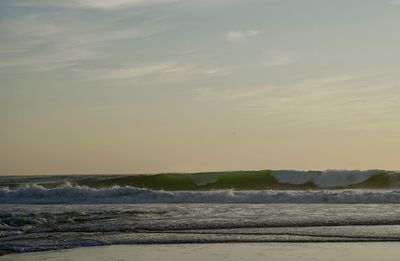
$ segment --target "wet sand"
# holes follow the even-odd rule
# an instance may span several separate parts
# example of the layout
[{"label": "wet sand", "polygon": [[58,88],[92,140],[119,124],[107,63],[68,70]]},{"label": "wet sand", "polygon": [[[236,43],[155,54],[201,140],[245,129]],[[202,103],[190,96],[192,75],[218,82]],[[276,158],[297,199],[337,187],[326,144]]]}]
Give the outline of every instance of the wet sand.
[{"label": "wet sand", "polygon": [[399,260],[400,252],[400,242],[372,242],[370,243],[270,243],[229,244],[225,243],[219,244],[181,244],[159,245],[117,245],[101,247],[91,247],[42,252],[15,254],[7,255],[0,257],[0,261],[11,261],[61,260],[65,261],[78,260],[95,261],[116,260],[120,261],[129,260],[151,261],[156,260],[174,261],[179,260],[201,261],[208,260],[231,260],[235,261],[244,260],[264,261],[267,260],[271,261],[278,260],[290,261],[295,260],[309,261],[314,260],[358,260],[369,261],[367,260],[395,261]]}]

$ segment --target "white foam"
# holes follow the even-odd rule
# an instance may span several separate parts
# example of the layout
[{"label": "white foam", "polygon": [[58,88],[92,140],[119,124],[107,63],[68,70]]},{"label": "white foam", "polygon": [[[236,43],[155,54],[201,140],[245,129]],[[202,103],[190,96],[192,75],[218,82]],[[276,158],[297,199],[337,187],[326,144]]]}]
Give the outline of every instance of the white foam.
[{"label": "white foam", "polygon": [[328,190],[306,191],[279,191],[275,190],[249,191],[222,190],[214,191],[157,191],[132,187],[116,187],[104,189],[98,189],[76,186],[67,185],[62,187],[47,189],[40,186],[30,186],[14,190],[4,189],[0,189],[0,203],[5,204],[112,204],[135,203],[400,203],[400,191],[388,190]]}]

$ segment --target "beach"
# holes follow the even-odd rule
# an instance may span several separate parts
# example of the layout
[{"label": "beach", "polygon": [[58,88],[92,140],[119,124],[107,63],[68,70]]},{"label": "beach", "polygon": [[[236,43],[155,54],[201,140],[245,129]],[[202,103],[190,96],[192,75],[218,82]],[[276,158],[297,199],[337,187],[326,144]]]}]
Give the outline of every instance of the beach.
[{"label": "beach", "polygon": [[129,260],[151,261],[160,260],[168,261],[183,260],[199,261],[210,260],[230,260],[234,261],[245,260],[251,260],[255,261],[268,260],[272,261],[279,260],[291,261],[294,260],[298,261],[325,260],[323,261],[336,260],[346,261],[361,260],[365,261],[372,260],[397,261],[400,254],[400,243],[396,242],[391,242],[381,243],[376,243],[253,243],[245,244],[241,243],[235,244],[221,243],[223,244],[177,244],[155,245],[119,245],[100,247],[91,247],[52,251],[17,254],[13,254],[0,257],[0,261],[28,261],[45,260],[49,261],[56,260],[70,261],[77,260],[95,261],[116,260],[120,261]]}]

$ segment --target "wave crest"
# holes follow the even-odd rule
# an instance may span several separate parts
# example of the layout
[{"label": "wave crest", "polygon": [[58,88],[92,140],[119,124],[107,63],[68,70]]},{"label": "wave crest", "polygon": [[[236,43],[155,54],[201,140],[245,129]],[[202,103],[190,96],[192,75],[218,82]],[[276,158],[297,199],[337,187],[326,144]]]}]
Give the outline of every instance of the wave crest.
[{"label": "wave crest", "polygon": [[205,191],[159,191],[141,188],[131,187],[116,187],[100,189],[78,186],[67,185],[62,187],[52,188],[47,188],[37,185],[12,190],[5,188],[0,189],[0,203],[5,204],[115,204],[138,203],[335,203],[339,204],[358,203],[400,203],[400,191],[390,190],[298,190],[295,191],[291,190],[282,191],[276,190],[261,190],[243,191],[227,190]]}]

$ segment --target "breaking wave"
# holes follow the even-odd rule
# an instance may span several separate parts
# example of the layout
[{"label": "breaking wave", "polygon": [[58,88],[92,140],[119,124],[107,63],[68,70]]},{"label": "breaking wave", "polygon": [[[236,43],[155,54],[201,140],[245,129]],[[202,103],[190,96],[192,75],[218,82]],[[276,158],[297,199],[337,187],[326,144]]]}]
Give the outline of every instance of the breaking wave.
[{"label": "breaking wave", "polygon": [[392,190],[281,190],[251,190],[247,191],[241,190],[192,191],[159,191],[142,188],[130,187],[116,187],[99,189],[79,186],[66,185],[62,187],[51,188],[47,188],[37,185],[20,188],[11,190],[7,188],[0,188],[0,203],[5,204],[115,204],[138,203],[333,203],[340,204],[373,203],[377,204],[384,203],[400,203],[400,191]]},{"label": "breaking wave", "polygon": [[260,171],[243,171],[221,172],[193,173],[169,174],[143,175],[80,175],[58,176],[16,176],[0,177],[0,188],[6,188],[15,189],[35,185],[39,185],[45,188],[53,188],[62,187],[66,184],[71,184],[77,186],[101,189],[110,188],[117,186],[122,187],[129,187],[144,188],[154,190],[179,191],[198,191],[221,190],[231,189],[238,190],[303,190],[334,189],[400,189],[400,172],[376,170],[368,170],[364,171],[352,170],[303,171],[279,170],[262,170]]}]

